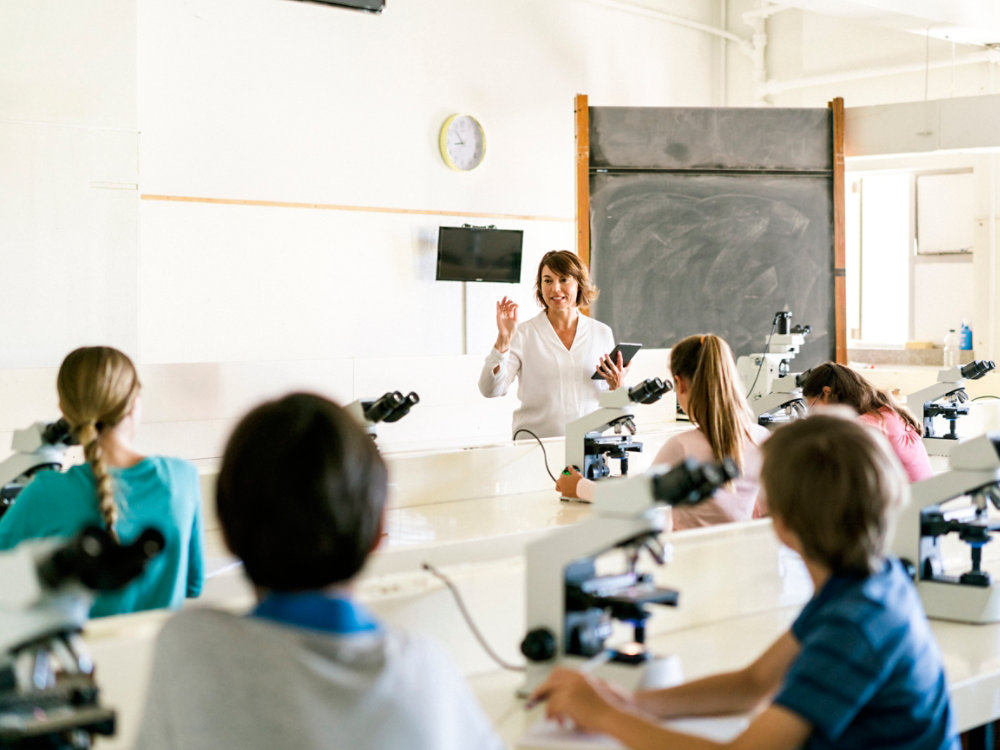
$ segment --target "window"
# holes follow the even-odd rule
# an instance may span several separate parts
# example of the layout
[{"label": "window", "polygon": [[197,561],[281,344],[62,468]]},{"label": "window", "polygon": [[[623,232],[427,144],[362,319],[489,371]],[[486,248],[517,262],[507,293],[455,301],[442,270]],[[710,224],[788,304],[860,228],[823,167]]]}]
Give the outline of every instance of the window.
[{"label": "window", "polygon": [[945,172],[918,172],[850,173],[846,175],[845,217],[847,292],[847,324],[850,342],[867,346],[903,346],[908,340],[940,342],[949,327],[958,328],[963,318],[972,320],[973,300],[972,238],[974,231],[974,186],[972,170]]}]

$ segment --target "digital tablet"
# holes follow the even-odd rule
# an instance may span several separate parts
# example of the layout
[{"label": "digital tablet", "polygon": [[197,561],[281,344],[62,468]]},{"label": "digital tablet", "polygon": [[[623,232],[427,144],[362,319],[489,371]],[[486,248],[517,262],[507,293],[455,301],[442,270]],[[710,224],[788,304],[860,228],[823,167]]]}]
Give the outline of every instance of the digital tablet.
[{"label": "digital tablet", "polygon": [[[622,355],[623,366],[627,367],[630,363],[635,354],[643,345],[639,343],[618,343],[608,356],[612,362],[617,362],[617,358],[619,351]],[[594,373],[591,377],[593,379],[602,379],[603,377],[596,369]]]}]

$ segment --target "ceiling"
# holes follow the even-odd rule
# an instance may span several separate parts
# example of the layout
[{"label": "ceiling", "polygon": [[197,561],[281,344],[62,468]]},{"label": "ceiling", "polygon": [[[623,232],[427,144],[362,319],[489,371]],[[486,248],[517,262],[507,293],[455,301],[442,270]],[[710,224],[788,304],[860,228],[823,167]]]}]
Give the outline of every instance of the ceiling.
[{"label": "ceiling", "polygon": [[983,46],[1000,43],[1000,3],[995,0],[779,0],[778,5],[862,22],[963,44]]}]

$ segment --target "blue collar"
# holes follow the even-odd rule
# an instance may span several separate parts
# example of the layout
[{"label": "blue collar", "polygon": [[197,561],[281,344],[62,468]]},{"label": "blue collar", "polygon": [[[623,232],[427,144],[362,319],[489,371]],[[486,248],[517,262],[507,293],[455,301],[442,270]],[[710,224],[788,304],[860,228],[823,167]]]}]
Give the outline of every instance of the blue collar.
[{"label": "blue collar", "polygon": [[315,592],[300,592],[298,593],[271,593],[258,604],[250,614],[256,617],[290,625],[342,635],[346,635],[367,632],[377,632],[380,628],[379,624],[365,608],[351,599],[343,596],[330,596]]}]

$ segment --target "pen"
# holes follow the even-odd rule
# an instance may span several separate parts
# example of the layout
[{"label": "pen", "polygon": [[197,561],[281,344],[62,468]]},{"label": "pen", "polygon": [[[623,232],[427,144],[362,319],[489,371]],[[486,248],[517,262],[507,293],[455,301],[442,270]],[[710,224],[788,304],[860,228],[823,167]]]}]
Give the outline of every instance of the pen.
[{"label": "pen", "polygon": [[[598,668],[612,659],[615,653],[612,649],[606,649],[591,657],[575,670],[582,674],[590,674]],[[545,696],[539,696],[527,700],[524,706],[525,710],[531,710],[545,700]]]}]

